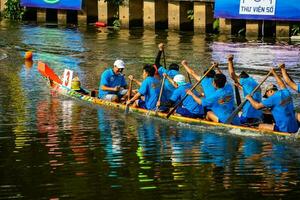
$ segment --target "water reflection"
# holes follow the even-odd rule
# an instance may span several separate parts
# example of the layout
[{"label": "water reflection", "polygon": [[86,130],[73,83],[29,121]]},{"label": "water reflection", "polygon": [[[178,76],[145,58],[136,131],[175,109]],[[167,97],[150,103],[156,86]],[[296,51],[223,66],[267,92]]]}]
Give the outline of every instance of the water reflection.
[{"label": "water reflection", "polygon": [[[0,199],[16,198],[37,199],[65,198],[94,199],[101,197],[105,199],[212,199],[244,197],[263,198],[295,198],[299,197],[300,159],[299,142],[281,141],[269,137],[241,136],[225,134],[215,134],[224,131],[219,129],[199,127],[190,128],[165,120],[159,120],[135,114],[126,115],[118,110],[105,107],[97,108],[59,95],[50,90],[37,72],[36,65],[37,60],[45,60],[60,75],[67,66],[79,74],[83,85],[93,89],[98,87],[100,73],[118,57],[122,58],[127,62],[126,75],[133,74],[139,76],[142,63],[154,61],[158,43],[162,42],[166,43],[167,64],[187,59],[200,72],[213,59],[220,60],[225,73],[225,59],[227,53],[233,53],[237,56],[236,67],[238,71],[245,69],[253,74],[259,80],[263,74],[262,70],[274,62],[282,60],[286,62],[293,78],[298,82],[299,46],[291,45],[255,43],[234,43],[226,38],[171,32],[155,32],[142,30],[113,32],[94,32],[90,30],[62,29],[43,27],[15,25],[11,27],[0,27],[0,31],[3,38],[0,42],[0,46],[5,46],[0,53],[0,87],[5,89],[0,90],[0,185]],[[33,50],[33,63],[25,62],[21,55],[26,50]]]}]

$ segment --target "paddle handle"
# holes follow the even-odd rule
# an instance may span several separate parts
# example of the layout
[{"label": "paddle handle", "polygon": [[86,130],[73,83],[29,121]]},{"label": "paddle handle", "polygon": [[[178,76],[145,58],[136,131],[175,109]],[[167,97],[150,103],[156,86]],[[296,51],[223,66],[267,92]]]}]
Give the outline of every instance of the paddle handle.
[{"label": "paddle handle", "polygon": [[[132,85],[133,79],[131,79],[129,83],[128,94],[127,100],[129,101],[131,99]],[[129,111],[129,104],[126,104],[125,113],[126,115]]]},{"label": "paddle handle", "polygon": [[[226,121],[226,122],[224,123],[229,124],[233,121],[234,118],[243,107],[246,103],[249,100],[245,99],[244,99],[242,103],[236,108]],[[271,75],[272,71],[271,69],[266,76],[264,78],[252,91],[249,95],[251,96],[255,95],[254,94],[267,79],[270,75]]]},{"label": "paddle handle", "polygon": [[163,53],[164,64],[164,68],[168,67],[166,65],[165,51],[163,49],[162,53]]},{"label": "paddle handle", "polygon": [[[162,80],[160,91],[158,99],[157,103],[158,102],[162,101],[161,100],[162,95],[164,87],[164,83],[166,78],[165,75]],[[155,113],[157,113],[159,108],[160,107],[156,106]]]},{"label": "paddle handle", "polygon": [[[198,82],[196,82],[190,90],[193,91],[202,81],[206,76],[215,66],[215,64],[213,64],[206,72],[201,78]],[[188,94],[186,93],[184,97],[170,110],[166,117],[169,118],[172,113],[174,113],[174,112],[183,101],[187,98]]]}]

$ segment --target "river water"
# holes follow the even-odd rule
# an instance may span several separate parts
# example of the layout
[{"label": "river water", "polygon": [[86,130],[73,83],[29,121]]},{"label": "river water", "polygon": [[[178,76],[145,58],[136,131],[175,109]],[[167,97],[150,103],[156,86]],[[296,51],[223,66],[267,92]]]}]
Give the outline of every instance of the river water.
[{"label": "river water", "polygon": [[[271,66],[284,61],[294,80],[299,83],[299,45],[285,39],[276,41],[272,39],[262,41],[255,38],[232,38],[228,36],[198,35],[192,33],[164,32],[155,32],[141,29],[115,31],[104,29],[98,30],[93,27],[70,28],[50,26],[42,26],[8,23],[2,21],[0,27],[0,195],[0,199],[150,199],[294,199],[300,198],[300,142],[291,138],[285,139],[248,133],[241,133],[235,130],[226,131],[221,129],[201,126],[191,126],[134,114],[125,115],[118,110],[90,105],[52,93],[37,71],[37,60],[46,61],[60,76],[66,67],[77,72],[84,86],[93,89],[98,87],[100,73],[117,58],[123,58],[127,65],[125,75],[134,74],[137,78],[141,78],[141,68],[144,63],[153,63],[159,42],[165,42],[167,63],[178,62],[185,58],[200,73],[214,60],[220,62],[221,67],[226,75],[226,55],[230,53],[234,54],[237,71],[246,70],[254,76],[257,80],[261,80]],[[22,58],[26,50],[32,50],[34,54],[33,63],[25,62]],[[296,109],[300,108],[298,94],[293,94]],[[266,82],[275,82],[272,77]]]}]

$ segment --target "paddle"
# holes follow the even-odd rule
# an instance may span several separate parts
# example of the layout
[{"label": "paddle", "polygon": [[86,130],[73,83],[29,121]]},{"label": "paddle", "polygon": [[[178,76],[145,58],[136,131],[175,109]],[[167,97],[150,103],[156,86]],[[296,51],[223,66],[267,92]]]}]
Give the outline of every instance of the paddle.
[{"label": "paddle", "polygon": [[[225,123],[227,124],[231,124],[231,123],[234,118],[243,107],[246,104],[247,100],[246,98],[233,112],[226,121]],[[264,78],[253,90],[249,95],[251,96],[255,95],[254,94],[267,79],[271,74],[273,72],[270,70],[266,76]]]},{"label": "paddle", "polygon": [[[158,99],[157,103],[158,101],[160,103],[163,91],[164,87],[164,83],[166,78],[165,75],[162,80],[160,91]],[[156,106],[155,113],[156,115],[159,109],[159,106]]]},{"label": "paddle", "polygon": [[165,51],[163,49],[162,54],[163,52],[164,65],[165,70],[167,66],[166,65]]},{"label": "paddle", "polygon": [[[128,101],[131,99],[132,85],[133,79],[131,79],[129,83],[128,94],[128,99],[127,97]],[[129,104],[126,104],[125,113],[126,114],[128,114],[129,110]]]},{"label": "paddle", "polygon": [[234,83],[235,88],[235,92],[236,102],[238,106],[241,104],[241,97],[239,91],[239,87],[235,84]]},{"label": "paddle", "polygon": [[[206,76],[215,66],[215,64],[213,64],[206,72],[201,78],[199,81],[194,84],[190,90],[193,91],[202,81]],[[169,118],[169,117],[178,107],[183,101],[187,98],[188,94],[184,94],[186,95],[170,110],[166,117]]]}]

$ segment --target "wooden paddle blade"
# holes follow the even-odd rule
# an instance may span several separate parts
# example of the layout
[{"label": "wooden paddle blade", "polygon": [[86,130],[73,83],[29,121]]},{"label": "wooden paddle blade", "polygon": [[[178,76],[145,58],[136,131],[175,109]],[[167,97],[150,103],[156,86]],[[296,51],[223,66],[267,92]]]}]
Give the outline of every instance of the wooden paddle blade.
[{"label": "wooden paddle blade", "polygon": [[58,75],[56,74],[55,73],[48,65],[40,61],[38,63],[38,70],[44,77],[48,78],[53,81],[57,83],[62,84],[62,82]]}]

